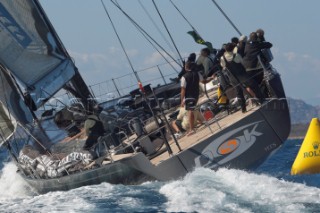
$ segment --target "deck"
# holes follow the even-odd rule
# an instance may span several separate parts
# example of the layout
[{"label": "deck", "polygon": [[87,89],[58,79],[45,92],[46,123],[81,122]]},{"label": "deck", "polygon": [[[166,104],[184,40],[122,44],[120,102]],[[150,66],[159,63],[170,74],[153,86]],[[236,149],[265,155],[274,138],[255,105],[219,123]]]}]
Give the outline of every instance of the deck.
[{"label": "deck", "polygon": [[[244,113],[241,112],[241,110],[234,113],[226,116],[222,118],[216,120],[213,118],[214,119],[208,121],[208,124],[204,124],[200,126],[196,127],[196,133],[192,135],[188,136],[185,135],[179,139],[177,139],[179,145],[181,149],[181,151],[188,149],[191,147],[208,138],[214,134],[216,134],[227,127],[247,116],[251,113],[255,111],[255,108],[251,107],[251,108],[248,112]],[[152,162],[155,166],[156,165],[166,160],[171,157],[167,151],[151,159],[151,164]],[[180,152],[178,147],[175,143],[172,137],[169,137],[169,143],[174,155]],[[166,149],[165,147],[162,149]]]},{"label": "deck", "polygon": [[[190,136],[184,135],[180,138],[177,141],[182,151],[188,149],[213,135],[218,133],[224,129],[247,116],[255,111],[259,107],[254,107],[251,103],[247,107],[247,112],[243,113],[239,110],[235,112],[228,115],[227,111],[220,112],[220,113],[210,120],[207,121],[202,124],[195,127],[196,133]],[[157,153],[149,157],[152,164],[157,165],[171,157],[168,152],[164,143],[160,141],[153,142],[158,148]],[[85,133],[86,132],[82,131],[75,136],[71,138],[66,138],[60,143],[67,144],[71,141],[84,141],[86,138]],[[168,130],[166,136],[170,146],[174,155],[178,154],[180,151],[169,131]],[[112,155],[112,161],[117,161],[135,155],[130,153],[128,154]],[[122,142],[128,145],[132,142],[138,137],[136,137],[135,133]],[[199,100],[199,106],[209,100],[207,98],[204,94]],[[217,92],[209,92],[208,95],[211,98],[215,97]],[[106,163],[110,163],[109,159],[105,159]]]},{"label": "deck", "polygon": [[[225,111],[220,113],[210,120],[207,121],[201,125],[195,126],[196,133],[192,135],[188,136],[186,134],[177,140],[178,143],[182,151],[188,149],[213,135],[218,133],[224,129],[254,112],[259,107],[256,107],[251,104],[247,105],[247,112],[243,113],[239,110],[235,112],[228,115],[227,111]],[[157,152],[161,154],[156,154],[150,157],[149,158],[152,164],[157,165],[162,162],[170,158],[171,157],[168,152],[166,146],[163,144],[162,148]],[[169,131],[167,131],[167,138],[170,146],[174,155],[178,154],[180,151]],[[208,100],[206,96],[202,96],[199,100],[199,105],[203,104]],[[134,134],[125,141],[126,143],[134,141],[137,138]],[[216,92],[211,92],[208,94],[210,98],[216,96]]]}]

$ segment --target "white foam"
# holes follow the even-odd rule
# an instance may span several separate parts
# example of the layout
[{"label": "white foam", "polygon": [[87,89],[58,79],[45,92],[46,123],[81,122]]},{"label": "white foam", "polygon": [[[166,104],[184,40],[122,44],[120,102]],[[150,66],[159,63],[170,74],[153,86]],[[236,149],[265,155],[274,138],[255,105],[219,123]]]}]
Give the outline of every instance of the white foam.
[{"label": "white foam", "polygon": [[91,202],[84,197],[85,192],[74,191],[70,191],[66,192],[58,191],[59,192],[54,192],[27,198],[22,200],[22,203],[16,206],[9,206],[9,209],[15,212],[18,211],[24,212],[28,210],[28,211],[33,212],[75,212],[82,211],[87,212],[95,208],[95,205],[90,203]]},{"label": "white foam", "polygon": [[307,186],[303,184],[289,182],[265,175],[252,174],[244,171],[228,169],[221,169],[215,172],[211,170],[201,168],[189,174],[183,179],[167,183],[159,182],[147,182],[139,186],[134,186],[112,185],[107,183],[103,183],[99,185],[87,186],[64,192],[53,192],[42,195],[35,195],[26,190],[26,186],[23,179],[16,172],[16,168],[13,163],[8,163],[2,170],[2,174],[0,178],[0,197],[1,209],[10,212],[55,212],[102,211],[109,208],[110,211],[142,211],[147,210],[151,211],[186,212],[292,212],[315,211],[320,208],[320,189]]},{"label": "white foam", "polygon": [[244,171],[228,169],[221,169],[215,172],[211,170],[201,168],[189,174],[183,179],[166,184],[160,189],[160,193],[164,194],[168,200],[165,205],[166,211],[207,212],[254,212],[262,210],[270,212],[303,212],[308,204],[320,204],[320,189],[297,183],[293,183],[264,175],[260,175],[249,173]]},{"label": "white foam", "polygon": [[11,200],[9,199],[16,198],[22,198],[27,196],[30,195],[30,191],[28,191],[28,187],[26,183],[21,176],[17,173],[17,169],[16,165],[12,162],[8,163],[6,163],[1,171],[0,182],[0,201]]},{"label": "white foam", "polygon": [[103,209],[107,208],[111,208],[110,212],[115,211],[121,212],[124,211],[129,211],[136,209],[144,210],[143,202],[145,202],[142,195],[144,187],[148,188],[152,188],[156,186],[156,192],[160,188],[159,183],[146,182],[142,187],[138,186],[133,186],[115,185],[104,183],[98,185],[86,186],[67,191],[52,192],[41,195],[37,195],[26,190],[27,186],[25,182],[16,172],[17,168],[13,163],[8,163],[2,170],[2,174],[0,178],[0,203],[1,207],[0,212],[4,210],[7,212],[76,212],[83,211],[81,212],[99,211],[104,212]]},{"label": "white foam", "polygon": [[104,191],[100,191],[95,189],[99,186],[84,187],[69,191],[65,192],[53,192],[42,195],[36,195],[30,188],[24,180],[16,172],[17,168],[12,162],[5,165],[1,171],[0,184],[0,195],[1,211],[5,210],[7,212],[28,212],[26,211],[35,212],[68,212],[89,211],[93,209],[94,205],[90,203],[88,197],[92,196],[93,192],[97,196],[107,191],[113,187],[109,184],[104,185]]},{"label": "white foam", "polygon": [[139,199],[131,197],[124,197],[120,199],[119,200],[117,203],[121,208],[126,209],[136,209],[141,206],[142,206],[143,202]]},{"label": "white foam", "polygon": [[23,198],[18,199],[11,199],[11,201],[3,204],[1,208],[9,212],[80,212],[78,211],[88,212],[96,209],[96,204],[90,200],[96,200],[107,197],[110,193],[108,192],[113,190],[113,186],[109,184],[100,184],[102,185],[89,186],[83,187],[68,191],[62,191],[52,192],[41,195],[32,196],[30,195]]}]

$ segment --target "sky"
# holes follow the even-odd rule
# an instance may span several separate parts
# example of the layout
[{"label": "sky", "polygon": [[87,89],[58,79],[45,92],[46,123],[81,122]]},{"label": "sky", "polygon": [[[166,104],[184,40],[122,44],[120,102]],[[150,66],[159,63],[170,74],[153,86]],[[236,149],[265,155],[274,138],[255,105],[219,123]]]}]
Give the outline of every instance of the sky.
[{"label": "sky", "polygon": [[[318,42],[320,31],[319,25],[320,15],[319,11],[320,5],[320,0],[240,0],[217,0],[217,2],[234,23],[243,35],[247,35],[259,28],[264,29],[266,39],[273,44],[272,51],[274,56],[273,65],[281,75],[287,96],[303,100],[312,105],[320,105],[320,92],[319,88],[320,72],[320,55]],[[39,0],[65,47],[74,60],[88,86],[114,78],[116,83],[120,84],[123,88],[127,85],[135,84],[135,79],[131,76],[127,79],[117,77],[133,72],[131,68],[110,23],[100,0]],[[204,39],[211,42],[215,48],[220,48],[223,43],[229,42],[232,37],[240,35],[231,26],[210,0],[172,0],[192,25]],[[134,70],[139,71],[166,62],[161,56],[117,8],[108,0],[103,0],[109,12],[125,48]],[[151,0],[117,0],[121,7],[171,55],[175,58],[179,57],[159,17]],[[181,56],[186,57],[192,52],[198,53],[203,46],[195,43],[190,35],[186,33],[192,29],[172,5],[169,0],[155,0],[157,5]],[[175,71],[169,65],[160,65],[159,69],[168,77],[175,77]],[[158,72],[156,67],[139,73],[140,78],[144,80]],[[148,13],[153,19],[149,19]]]}]

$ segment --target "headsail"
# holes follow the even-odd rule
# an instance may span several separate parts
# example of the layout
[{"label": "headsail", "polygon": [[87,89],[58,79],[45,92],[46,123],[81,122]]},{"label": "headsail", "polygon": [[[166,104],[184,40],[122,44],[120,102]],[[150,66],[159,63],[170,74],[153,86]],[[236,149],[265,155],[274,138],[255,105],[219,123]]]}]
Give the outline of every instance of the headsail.
[{"label": "headsail", "polygon": [[30,94],[37,108],[40,106],[74,76],[75,72],[75,67],[69,56],[60,42],[50,23],[37,0],[0,0],[0,61],[14,76]]}]

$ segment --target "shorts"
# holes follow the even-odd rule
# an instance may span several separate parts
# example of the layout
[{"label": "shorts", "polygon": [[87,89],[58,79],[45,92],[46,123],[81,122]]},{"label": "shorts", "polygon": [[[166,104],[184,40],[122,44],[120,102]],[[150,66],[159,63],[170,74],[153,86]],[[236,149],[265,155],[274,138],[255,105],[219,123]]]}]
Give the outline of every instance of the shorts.
[{"label": "shorts", "polygon": [[185,109],[187,110],[191,110],[191,111],[195,110],[198,100],[193,98],[186,98],[185,103]]},{"label": "shorts", "polygon": [[182,120],[176,120],[175,123],[180,131],[183,132],[187,131],[182,127]]}]

